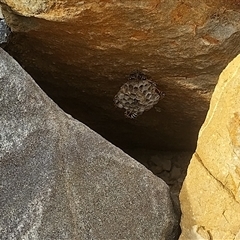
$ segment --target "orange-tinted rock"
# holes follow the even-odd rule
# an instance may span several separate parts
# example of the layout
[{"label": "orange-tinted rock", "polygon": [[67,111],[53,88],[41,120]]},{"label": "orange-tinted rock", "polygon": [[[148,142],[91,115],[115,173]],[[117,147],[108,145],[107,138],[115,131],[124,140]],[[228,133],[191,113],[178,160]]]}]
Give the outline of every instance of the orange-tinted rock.
[{"label": "orange-tinted rock", "polygon": [[[239,7],[237,2],[219,1],[161,1],[155,0],[133,1],[63,1],[36,1],[38,2],[1,0],[10,7],[4,6],[4,14],[14,33],[11,41],[7,49],[36,80],[41,86],[62,108],[94,129],[119,146],[138,147],[149,147],[161,149],[194,149],[197,137],[197,133],[205,117],[212,91],[216,83],[218,75],[226,65],[240,50],[239,42],[240,34],[239,29],[240,13],[233,10]],[[121,110],[114,107],[113,99],[120,88],[127,80],[127,75],[138,69],[151,76],[154,82],[158,84],[160,90],[166,92],[166,97],[158,103],[156,107],[145,113],[135,120],[125,119]]]}]

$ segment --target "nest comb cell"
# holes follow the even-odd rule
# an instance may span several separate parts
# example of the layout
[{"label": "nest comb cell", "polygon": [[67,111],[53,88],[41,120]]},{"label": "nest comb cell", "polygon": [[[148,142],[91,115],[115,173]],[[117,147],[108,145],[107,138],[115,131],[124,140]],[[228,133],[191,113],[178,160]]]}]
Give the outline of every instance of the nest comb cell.
[{"label": "nest comb cell", "polygon": [[122,85],[119,91],[114,98],[114,102],[116,107],[125,109],[125,117],[133,119],[140,115],[145,111],[150,110],[153,106],[157,104],[159,100],[165,96],[165,93],[160,91],[157,87],[156,83],[153,82],[150,77],[144,74],[139,71],[137,71],[129,75],[128,80],[125,84]]}]

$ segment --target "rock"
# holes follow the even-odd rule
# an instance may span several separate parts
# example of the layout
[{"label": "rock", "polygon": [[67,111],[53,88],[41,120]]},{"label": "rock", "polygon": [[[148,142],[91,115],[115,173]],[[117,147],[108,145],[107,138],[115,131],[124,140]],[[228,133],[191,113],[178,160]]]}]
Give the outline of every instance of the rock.
[{"label": "rock", "polygon": [[181,240],[190,239],[226,239],[230,240],[239,239],[240,233],[240,187],[240,165],[239,161],[240,157],[240,70],[240,54],[227,66],[220,76],[219,81],[214,91],[209,110],[205,121],[200,131],[196,151],[191,160],[188,170],[187,176],[181,190],[180,199],[182,212],[181,227],[182,229]]},{"label": "rock", "polygon": [[1,141],[0,162],[0,186],[1,190],[0,199],[0,239],[133,239],[176,239],[177,234],[176,229],[177,220],[174,213],[168,186],[160,179],[154,176],[150,171],[93,131],[84,125],[63,112],[35,83],[29,75],[6,53],[0,48],[0,137]]},{"label": "rock", "polygon": [[151,166],[150,170],[156,175],[161,173],[163,170],[164,169],[160,166],[156,165],[154,166],[155,165]]},{"label": "rock", "polygon": [[[49,95],[66,111],[91,127],[120,147],[153,148],[160,150],[178,150],[182,151],[195,149],[198,131],[204,120],[208,107],[212,91],[217,81],[218,76],[227,63],[239,53],[240,23],[239,5],[234,0],[214,1],[205,0],[163,1],[158,0],[120,1],[98,1],[94,0],[82,1],[71,1],[65,0],[57,1],[24,1],[0,0],[3,4],[3,12],[7,21],[14,33],[6,50],[19,61]],[[125,119],[120,109],[114,107],[113,99],[121,87],[127,80],[127,76],[136,70],[140,70],[151,77],[158,85],[160,90],[166,93],[165,98],[152,109],[144,113],[137,120]]]},{"label": "rock", "polygon": [[182,172],[181,168],[174,166],[173,167],[171,171],[170,175],[172,179],[176,180],[181,176]]},{"label": "rock", "polygon": [[170,159],[164,159],[164,161],[162,161],[162,164],[163,170],[168,171],[170,171],[172,166],[172,163]]},{"label": "rock", "polygon": [[155,156],[151,156],[150,161],[152,163],[158,166],[162,166],[162,160],[161,162],[162,159],[157,155],[153,155]]},{"label": "rock", "polygon": [[11,32],[10,28],[7,25],[5,21],[5,19],[0,18],[0,45],[1,47],[5,47],[9,40],[9,39]]}]

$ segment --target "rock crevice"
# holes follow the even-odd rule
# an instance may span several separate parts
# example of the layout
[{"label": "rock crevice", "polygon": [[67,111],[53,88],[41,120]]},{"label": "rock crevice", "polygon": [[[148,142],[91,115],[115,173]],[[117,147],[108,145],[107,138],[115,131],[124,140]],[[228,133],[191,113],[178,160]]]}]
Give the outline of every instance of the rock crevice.
[{"label": "rock crevice", "polygon": [[[5,17],[13,32],[10,42],[6,49],[31,75],[49,96],[67,112],[93,129],[121,148],[151,148],[165,151],[174,150],[182,151],[195,149],[198,131],[204,120],[211,95],[219,74],[226,65],[240,50],[239,42],[240,32],[240,14],[236,4],[227,2],[191,1],[187,0],[183,2],[175,1],[126,1],[122,2],[110,1],[104,3],[100,1],[79,2],[75,1],[58,1],[52,6],[52,2],[38,1],[37,5],[29,2],[28,8],[22,1],[14,3],[7,0],[2,0]],[[127,119],[114,107],[113,99],[121,87],[127,80],[127,76],[136,70],[140,70],[147,75],[166,93],[166,97],[150,110],[135,120]]]}]

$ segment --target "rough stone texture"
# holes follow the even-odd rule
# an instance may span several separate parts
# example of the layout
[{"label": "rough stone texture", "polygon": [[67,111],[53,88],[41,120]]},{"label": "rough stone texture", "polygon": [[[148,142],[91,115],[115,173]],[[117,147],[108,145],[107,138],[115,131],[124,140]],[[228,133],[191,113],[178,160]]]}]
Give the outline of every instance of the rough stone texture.
[{"label": "rough stone texture", "polygon": [[181,240],[196,239],[220,239],[235,240],[240,239],[240,143],[240,55],[237,56],[227,67],[221,74],[212,98],[209,111],[206,119],[200,131],[196,152],[193,155],[183,187],[181,191],[180,198],[182,213],[182,218],[181,223],[182,231]]},{"label": "rough stone texture", "polygon": [[63,112],[54,102],[50,100],[23,69],[6,53],[0,49],[0,144],[0,239],[42,239],[46,240],[55,239],[154,239],[175,239],[177,233],[176,228],[177,221],[173,209],[168,186],[160,179],[156,177],[142,165],[111,144],[92,130]]},{"label": "rough stone texture", "polygon": [[[48,94],[66,111],[121,147],[150,147],[165,150],[173,149],[178,150],[195,149],[197,134],[204,120],[213,88],[221,71],[227,64],[240,50],[240,10],[239,1],[179,0],[164,1],[158,0],[117,1],[113,0],[104,1],[90,0],[86,1],[68,0],[47,1],[43,0],[23,0],[19,1],[7,0],[2,0],[4,14],[14,33],[7,49],[34,78]],[[151,76],[158,85],[160,90],[165,92],[166,96],[158,105],[135,120],[125,119],[121,110],[114,107],[113,98],[120,88],[127,80],[127,75],[138,69]]]}]

